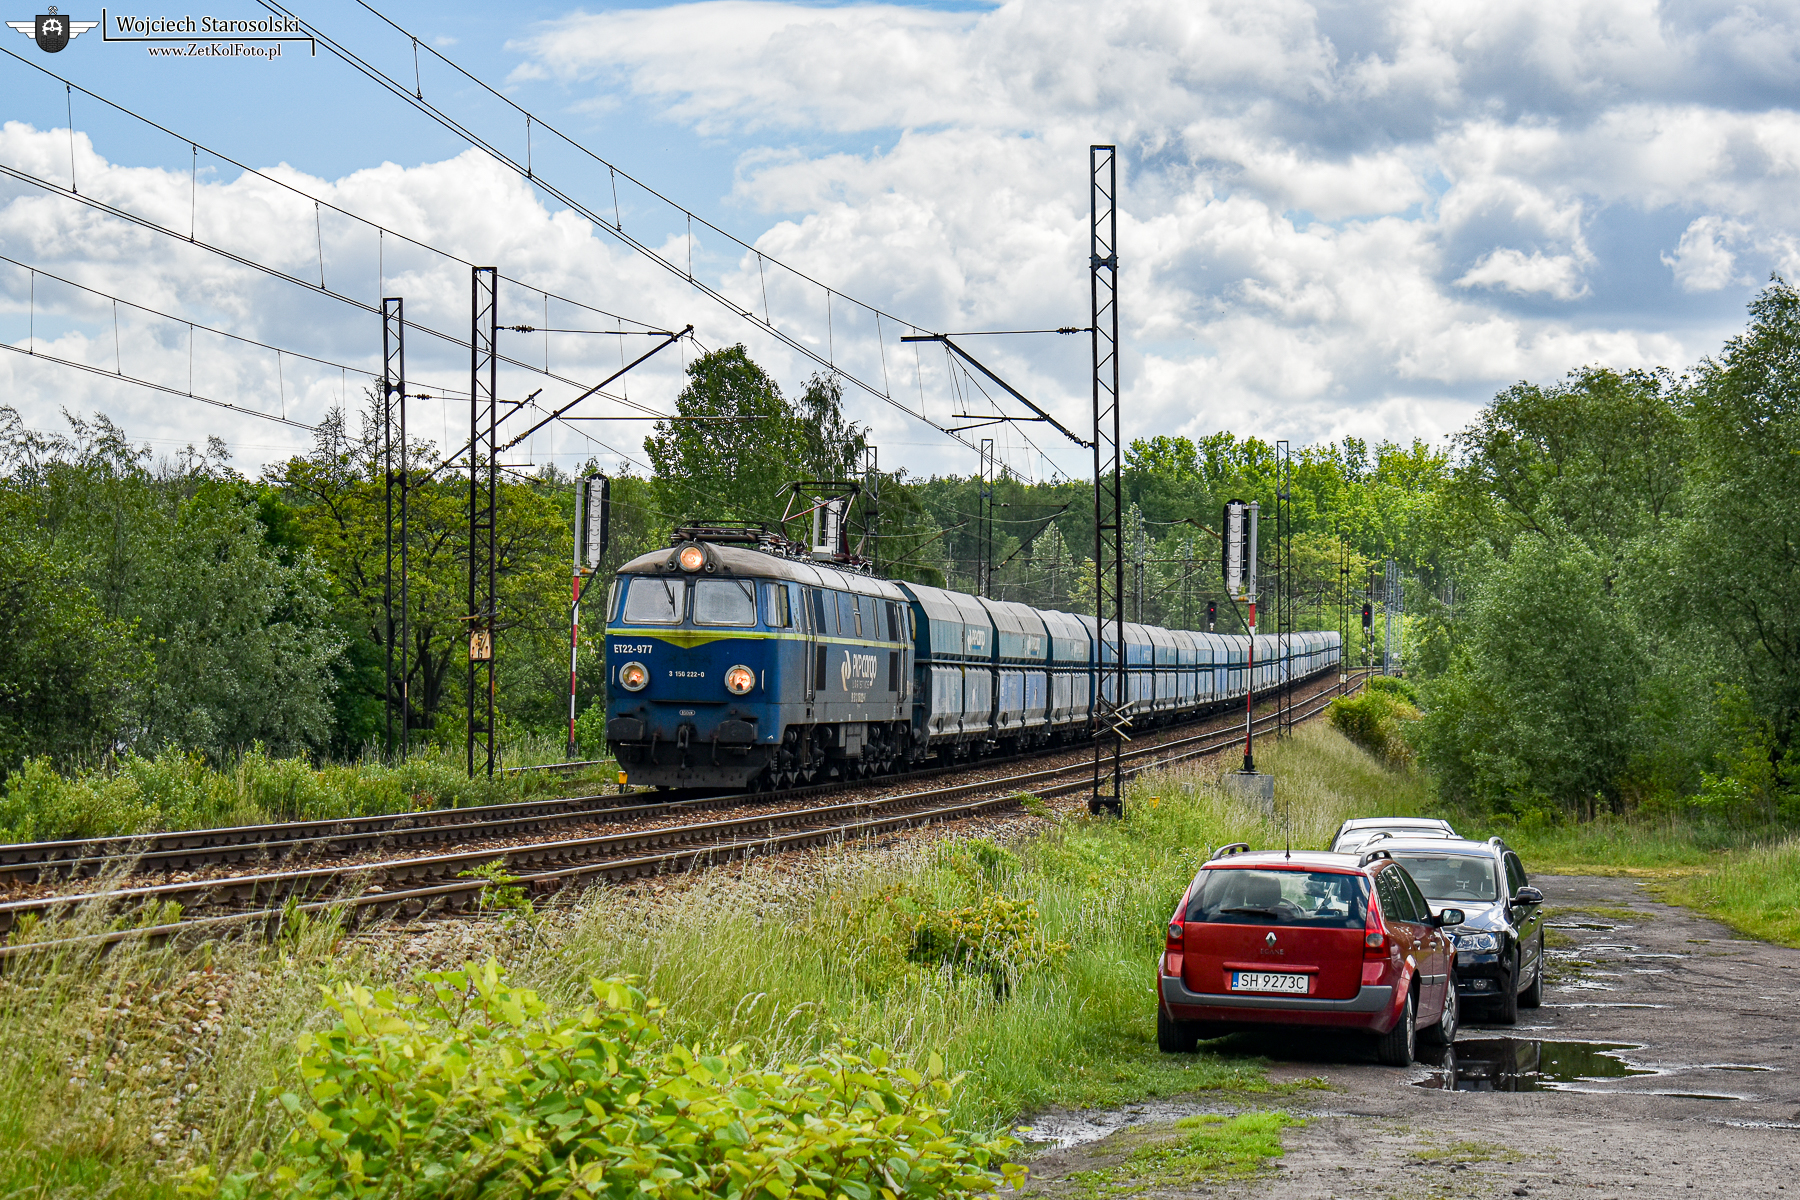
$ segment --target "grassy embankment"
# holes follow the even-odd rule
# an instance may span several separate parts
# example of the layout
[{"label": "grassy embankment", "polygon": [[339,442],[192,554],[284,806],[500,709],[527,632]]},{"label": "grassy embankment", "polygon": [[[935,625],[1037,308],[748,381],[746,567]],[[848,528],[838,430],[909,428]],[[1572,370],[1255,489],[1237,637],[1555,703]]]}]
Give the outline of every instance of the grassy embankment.
[{"label": "grassy embankment", "polygon": [[[1518,852],[1532,874],[1612,874],[1642,878],[1664,899],[1701,911],[1753,937],[1800,948],[1800,841],[1789,826],[1727,820],[1693,812],[1627,819],[1606,816],[1586,822],[1518,821],[1507,815],[1448,810],[1420,798],[1418,811],[1447,816],[1463,835],[1482,840],[1499,834]],[[1413,759],[1404,726],[1419,716],[1404,682],[1375,679],[1363,697],[1337,703],[1332,722],[1371,753],[1405,769]]]},{"label": "grassy embankment", "polygon": [[[367,815],[501,803],[565,787],[569,781],[555,772],[525,772],[488,779],[468,779],[460,751],[425,749],[403,763],[314,764],[304,758],[273,758],[254,747],[227,765],[211,765],[200,755],[168,751],[153,757],[127,756],[105,769],[59,773],[43,760],[30,761],[7,778],[0,800],[0,842],[53,840]],[[541,747],[529,746],[507,756],[506,766],[555,761],[557,756],[529,753]]]},{"label": "grassy embankment", "polygon": [[1573,824],[1521,826],[1487,817],[1456,817],[1457,827],[1481,839],[1499,833],[1518,851],[1532,874],[1608,874],[1641,878],[1661,899],[1695,909],[1755,938],[1800,948],[1800,842],[1787,826],[1734,827],[1721,823],[1678,818],[1632,821],[1609,819]]},{"label": "grassy embankment", "polygon": [[[957,1126],[985,1130],[1045,1106],[1103,1104],[1214,1087],[1262,1096],[1271,1091],[1257,1062],[1208,1055],[1168,1057],[1154,1051],[1151,970],[1163,920],[1208,848],[1232,841],[1317,847],[1351,813],[1415,810],[1426,798],[1418,779],[1382,768],[1330,730],[1313,725],[1288,742],[1261,746],[1258,763],[1278,775],[1281,817],[1272,820],[1218,794],[1198,771],[1159,776],[1134,787],[1124,822],[1068,818],[1010,848],[958,839],[906,854],[844,851],[671,882],[666,890],[596,891],[577,908],[505,926],[494,920],[456,953],[497,954],[515,981],[537,988],[557,1011],[579,1009],[589,977],[631,974],[669,1006],[660,1023],[668,1040],[712,1049],[740,1043],[753,1064],[806,1059],[844,1040],[888,1047],[901,1062],[923,1065],[935,1056],[964,1077],[948,1106]],[[98,961],[75,958],[0,979],[0,1193],[166,1195],[184,1168],[206,1162],[223,1171],[277,1145],[296,1122],[274,1100],[295,1087],[294,1037],[329,1024],[317,989],[350,982],[411,987],[404,939],[347,938],[315,926],[270,945],[224,945],[181,952],[120,950]]]}]

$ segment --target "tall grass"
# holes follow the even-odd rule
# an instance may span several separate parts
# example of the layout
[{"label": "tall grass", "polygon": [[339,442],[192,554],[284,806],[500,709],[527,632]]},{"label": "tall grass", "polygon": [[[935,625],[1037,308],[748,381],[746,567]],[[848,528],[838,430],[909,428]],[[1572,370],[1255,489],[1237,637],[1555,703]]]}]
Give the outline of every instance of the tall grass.
[{"label": "tall grass", "polygon": [[[1154,1051],[1154,967],[1162,927],[1179,893],[1210,849],[1226,842],[1320,847],[1346,815],[1414,810],[1424,797],[1417,778],[1386,770],[1322,724],[1258,747],[1258,764],[1278,778],[1274,816],[1220,792],[1213,774],[1191,769],[1144,777],[1129,789],[1123,821],[1070,815],[1039,835],[1003,845],[968,835],[886,852],[860,846],[664,881],[634,890],[603,889],[533,922],[475,924],[469,955],[497,954],[513,976],[567,1011],[585,1004],[588,977],[630,973],[669,1004],[666,1035],[705,1048],[740,1043],[765,1063],[799,1058],[840,1039],[882,1044],[919,1065],[935,1056],[965,1077],[954,1098],[954,1119],[966,1127],[989,1128],[1050,1105],[1105,1104],[1205,1088],[1267,1089],[1260,1063],[1217,1055],[1165,1056]],[[120,946],[104,956],[74,951],[6,964],[0,985],[0,1196],[170,1196],[184,1168],[206,1162],[222,1174],[281,1141],[292,1121],[275,1097],[296,1087],[293,1039],[303,1029],[327,1024],[317,989],[345,980],[411,990],[408,948],[428,932],[401,931],[391,942],[304,925],[274,943],[222,943],[183,951]],[[1039,954],[1009,957],[1005,938],[986,957],[920,954],[919,926],[997,895],[1034,918]],[[38,936],[95,931],[97,916]]]},{"label": "tall grass", "polygon": [[0,799],[0,841],[54,840],[296,820],[360,816],[504,802],[567,785],[555,772],[531,772],[469,779],[461,754],[428,747],[403,762],[316,765],[304,757],[270,757],[258,745],[222,767],[211,764],[200,754],[168,750],[151,757],[126,755],[108,768],[61,774],[44,759],[29,760],[7,778]]},{"label": "tall grass", "polygon": [[[1007,852],[980,841],[949,841],[925,856],[873,864],[863,854],[843,853],[804,877],[756,868],[715,876],[658,902],[604,892],[588,903],[560,949],[527,968],[549,992],[570,995],[588,975],[633,974],[670,1004],[667,1028],[684,1039],[744,1043],[767,1060],[799,1055],[841,1034],[876,1042],[913,1061],[935,1053],[969,1075],[956,1101],[959,1119],[979,1124],[1048,1105],[1114,1102],[1145,1094],[1223,1085],[1257,1086],[1258,1074],[1216,1058],[1166,1059],[1154,1053],[1154,965],[1167,916],[1201,861],[1224,843],[1323,847],[1345,816],[1416,809],[1426,795],[1417,778],[1388,771],[1326,727],[1308,725],[1291,739],[1261,747],[1258,765],[1277,776],[1277,808],[1271,816],[1220,791],[1210,770],[1176,770],[1141,778],[1130,789],[1122,822],[1072,817]],[[1035,908],[1045,940],[1069,946],[1060,963],[1014,971],[999,989],[989,973],[908,960],[912,932],[924,914],[969,905],[994,892]]]},{"label": "tall grass", "polygon": [[[107,953],[79,946],[8,962],[0,983],[0,1181],[0,1196],[173,1196],[184,1169],[202,1162],[239,1160],[285,1136],[287,1121],[273,1094],[294,1084],[292,1042],[301,1028],[320,1022],[317,985],[343,968],[334,926],[302,924],[275,946],[238,943],[185,952],[123,943]],[[63,933],[94,932],[78,923]]]},{"label": "tall grass", "polygon": [[1703,875],[1680,877],[1659,888],[1669,900],[1702,910],[1752,937],[1800,948],[1800,839],[1790,838],[1778,843],[1759,846],[1735,853]]}]

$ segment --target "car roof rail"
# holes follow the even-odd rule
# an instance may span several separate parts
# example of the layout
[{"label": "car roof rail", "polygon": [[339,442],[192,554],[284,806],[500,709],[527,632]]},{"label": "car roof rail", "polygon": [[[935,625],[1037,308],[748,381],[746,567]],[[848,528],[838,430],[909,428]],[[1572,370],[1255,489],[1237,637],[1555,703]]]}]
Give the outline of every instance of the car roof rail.
[{"label": "car roof rail", "polygon": [[1386,830],[1382,830],[1371,835],[1363,844],[1365,846],[1369,845],[1379,840],[1395,838],[1396,834],[1391,831]]},{"label": "car roof rail", "polygon": [[1358,867],[1366,867],[1372,862],[1385,859],[1392,862],[1392,856],[1389,851],[1381,849],[1364,852],[1360,857]]},{"label": "car roof rail", "polygon": [[1509,851],[1510,848],[1501,836],[1496,835],[1489,838],[1487,844],[1498,848],[1503,851]]},{"label": "car roof rail", "polygon": [[1239,842],[1222,846],[1209,857],[1208,861],[1212,861],[1232,855],[1248,852],[1250,848],[1249,843]]}]

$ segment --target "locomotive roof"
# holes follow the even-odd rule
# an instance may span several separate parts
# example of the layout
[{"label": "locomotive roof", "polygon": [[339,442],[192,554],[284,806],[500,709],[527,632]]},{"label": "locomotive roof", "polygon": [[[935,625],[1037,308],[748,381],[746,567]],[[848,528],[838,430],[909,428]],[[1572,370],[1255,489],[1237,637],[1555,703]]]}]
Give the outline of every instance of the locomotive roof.
[{"label": "locomotive roof", "polygon": [[[702,545],[715,569],[710,574],[715,577],[749,577],[792,581],[814,586],[827,587],[904,602],[907,598],[897,585],[887,580],[837,569],[831,566],[782,557],[728,544],[697,542],[675,547],[666,547],[640,555],[619,567],[619,575],[689,575],[673,564],[679,550],[687,545]],[[692,574],[705,578],[709,572],[701,571]]]}]

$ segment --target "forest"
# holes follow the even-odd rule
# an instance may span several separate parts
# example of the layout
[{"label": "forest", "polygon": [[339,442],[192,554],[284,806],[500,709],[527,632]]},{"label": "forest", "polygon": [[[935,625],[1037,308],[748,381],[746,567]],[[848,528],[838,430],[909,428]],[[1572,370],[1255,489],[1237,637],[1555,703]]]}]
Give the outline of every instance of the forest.
[{"label": "forest", "polygon": [[[1423,716],[1404,735],[1446,801],[1527,819],[1687,812],[1766,822],[1800,817],[1800,502],[1800,292],[1777,279],[1753,301],[1745,330],[1687,374],[1580,366],[1561,379],[1507,387],[1447,444],[1344,441],[1295,448],[1289,474],[1291,552],[1285,584],[1297,628],[1350,628],[1350,661],[1361,661],[1361,603],[1396,610],[1402,663]],[[223,764],[251,752],[343,763],[385,757],[384,494],[371,411],[331,413],[310,452],[246,478],[218,440],[159,460],[104,415],[66,415],[66,432],[31,430],[11,408],[0,408],[0,584],[12,645],[0,678],[0,766],[15,782],[24,763],[83,770],[171,750]],[[790,396],[738,345],[693,359],[675,414],[733,420],[659,423],[643,444],[649,472],[615,476],[609,570],[695,520],[743,520],[780,528],[790,481],[855,478],[864,491],[849,520],[850,540],[891,576],[975,591],[987,560],[991,595],[1077,611],[1092,607],[1093,506],[1089,481],[997,475],[984,518],[981,475],[861,474],[870,432],[848,419],[839,382],[821,374]],[[1265,598],[1273,588],[1277,462],[1271,442],[1222,430],[1198,439],[1165,435],[1131,442],[1125,463],[1128,618],[1204,628],[1206,600],[1219,600],[1220,629],[1242,625],[1218,583],[1218,512],[1231,497],[1262,503]],[[575,476],[548,466],[501,483],[497,678],[501,741],[560,747],[566,720],[569,580]],[[409,724],[415,746],[459,746],[464,735],[467,476],[419,476],[410,490]],[[591,651],[581,657],[582,749],[595,753],[604,678]],[[1404,595],[1384,595],[1386,561],[1396,563]]]}]

